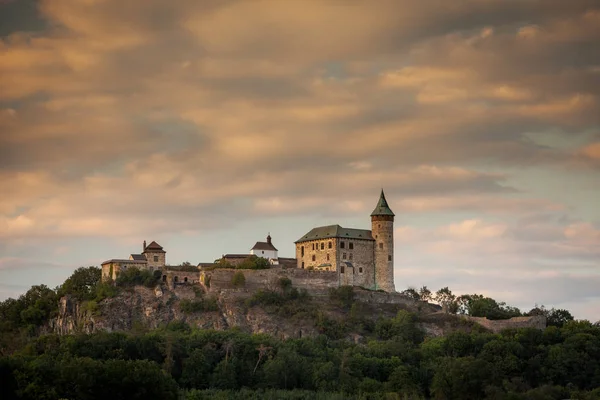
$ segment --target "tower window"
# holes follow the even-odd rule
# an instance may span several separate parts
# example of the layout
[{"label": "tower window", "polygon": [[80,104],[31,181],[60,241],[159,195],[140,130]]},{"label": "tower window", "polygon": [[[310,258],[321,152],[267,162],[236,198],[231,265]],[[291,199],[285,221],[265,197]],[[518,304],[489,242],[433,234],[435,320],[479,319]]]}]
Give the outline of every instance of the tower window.
[{"label": "tower window", "polygon": [[349,248],[350,250],[354,249],[353,243],[351,241],[349,244]]},{"label": "tower window", "polygon": [[383,249],[383,243],[379,243],[379,249]]},{"label": "tower window", "polygon": [[359,267],[359,273],[362,274],[363,272],[363,268],[361,267]]},{"label": "tower window", "polygon": [[312,250],[315,250],[315,243],[312,243]]},{"label": "tower window", "polygon": [[326,256],[327,261],[331,260],[330,259],[330,255],[328,253]]},{"label": "tower window", "polygon": [[353,254],[351,253],[347,256],[349,256],[349,260],[353,260]]},{"label": "tower window", "polygon": [[321,242],[321,250],[324,250],[324,244],[325,246],[324,242]]},{"label": "tower window", "polygon": [[316,256],[314,255],[312,255],[312,261],[316,261]]},{"label": "tower window", "polygon": [[345,268],[346,267],[342,266],[340,268],[340,273],[344,274],[343,273],[345,272]]},{"label": "tower window", "polygon": [[301,246],[301,257],[304,257],[304,246]]},{"label": "tower window", "polygon": [[342,259],[344,259],[345,261],[346,257],[346,253],[343,253],[342,255]]},{"label": "tower window", "polygon": [[331,249],[332,248],[332,244],[331,240],[328,244],[328,248]]},{"label": "tower window", "polygon": [[345,242],[341,241],[343,242],[340,242],[340,248],[344,249],[345,247]]},{"label": "tower window", "polygon": [[390,255],[388,255],[388,261],[392,261],[392,256]]},{"label": "tower window", "polygon": [[154,256],[154,258],[153,256],[154,262],[158,262],[158,256]]}]

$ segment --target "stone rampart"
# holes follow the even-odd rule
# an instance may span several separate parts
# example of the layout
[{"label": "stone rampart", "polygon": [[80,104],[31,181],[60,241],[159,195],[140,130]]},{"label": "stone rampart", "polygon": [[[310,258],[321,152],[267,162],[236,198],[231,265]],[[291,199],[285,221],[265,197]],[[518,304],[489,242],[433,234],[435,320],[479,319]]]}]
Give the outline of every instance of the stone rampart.
[{"label": "stone rampart", "polygon": [[545,316],[538,316],[514,317],[513,318],[504,320],[490,320],[484,317],[478,317],[464,316],[465,319],[475,322],[495,333],[498,333],[505,329],[530,328],[545,329],[547,321]]},{"label": "stone rampart", "polygon": [[261,270],[237,269],[217,269],[210,271],[202,271],[200,274],[200,284],[203,285],[208,292],[219,292],[223,290],[231,290],[236,289],[231,282],[234,274],[237,272],[243,272],[245,279],[245,284],[244,289],[251,291],[262,289],[277,289],[279,279],[284,277],[292,280],[292,285],[298,289],[305,289],[312,294],[318,295],[327,293],[328,288],[340,286],[337,272],[331,271],[312,271],[293,268],[289,269],[275,268]]}]

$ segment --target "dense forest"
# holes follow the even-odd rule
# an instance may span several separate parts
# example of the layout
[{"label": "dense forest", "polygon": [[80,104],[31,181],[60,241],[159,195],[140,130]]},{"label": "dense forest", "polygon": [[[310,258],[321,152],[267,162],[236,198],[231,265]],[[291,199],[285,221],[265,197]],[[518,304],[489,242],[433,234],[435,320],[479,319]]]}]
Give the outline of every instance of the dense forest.
[{"label": "dense forest", "polygon": [[[174,322],[156,330],[135,329],[126,333],[103,333],[61,336],[44,333],[43,325],[56,313],[59,297],[68,294],[86,302],[92,308],[118,290],[113,286],[100,283],[97,268],[81,268],[60,287],[53,290],[43,286],[34,286],[23,296],[0,303],[0,394],[2,399],[283,399],[453,399],[600,399],[600,326],[586,321],[578,321],[556,312],[550,326],[544,330],[529,329],[509,330],[494,335],[475,325],[468,331],[457,331],[443,337],[429,338],[421,331],[417,314],[400,309],[394,318],[381,318],[374,323],[354,316],[351,290],[332,291],[330,298],[346,310],[346,324],[361,324],[366,339],[357,344],[339,335],[339,326],[330,321],[322,321],[322,335],[284,341],[265,335],[252,335],[236,330],[219,331],[195,329],[182,322]],[[260,292],[249,306],[283,306],[287,301],[311,302],[307,294],[294,292],[287,283],[280,293]],[[155,284],[154,277],[133,272],[122,278],[121,285]],[[490,304],[490,300],[472,298],[470,307],[477,303]]]}]

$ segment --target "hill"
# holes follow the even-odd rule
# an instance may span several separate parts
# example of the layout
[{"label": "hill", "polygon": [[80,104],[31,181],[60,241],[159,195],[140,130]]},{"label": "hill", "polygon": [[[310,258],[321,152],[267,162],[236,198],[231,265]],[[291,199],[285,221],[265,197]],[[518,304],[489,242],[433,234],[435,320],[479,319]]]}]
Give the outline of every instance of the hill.
[{"label": "hill", "polygon": [[506,329],[496,333],[471,320],[441,311],[439,306],[401,296],[344,287],[316,291],[298,290],[290,279],[279,275],[263,288],[246,288],[240,271],[231,271],[230,290],[204,284],[170,285],[159,277],[133,270],[120,277],[117,286],[101,282],[97,268],[81,268],[56,290],[37,285],[20,298],[0,303],[0,374],[2,399],[96,399],[111,398],[178,399],[259,399],[415,399],[426,398],[455,399],[598,399],[600,392],[600,327],[585,321],[567,321],[559,327]]}]

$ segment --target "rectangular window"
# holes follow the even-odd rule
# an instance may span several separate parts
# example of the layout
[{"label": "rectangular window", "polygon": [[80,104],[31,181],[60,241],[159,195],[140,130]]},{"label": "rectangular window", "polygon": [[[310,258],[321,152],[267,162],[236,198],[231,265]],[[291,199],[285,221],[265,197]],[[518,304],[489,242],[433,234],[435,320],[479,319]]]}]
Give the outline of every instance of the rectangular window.
[{"label": "rectangular window", "polygon": [[346,257],[346,253],[343,253],[342,255],[342,259],[344,259],[345,261]]},{"label": "rectangular window", "polygon": [[383,243],[379,243],[379,249],[383,249]]},{"label": "rectangular window", "polygon": [[301,246],[301,257],[304,257],[304,246]]},{"label": "rectangular window", "polygon": [[390,255],[388,255],[388,261],[392,261],[392,256]]},{"label": "rectangular window", "polygon": [[158,262],[158,256],[154,256],[154,262]]},{"label": "rectangular window", "polygon": [[312,243],[312,250],[315,250],[315,243]]},{"label": "rectangular window", "polygon": [[344,266],[341,266],[340,270],[340,274],[341,272],[342,274],[346,271],[345,270]]},{"label": "rectangular window", "polygon": [[331,249],[332,248],[332,244],[331,240],[328,244],[328,248]]},{"label": "rectangular window", "polygon": [[344,249],[345,247],[345,242],[341,241],[343,242],[340,242],[340,248]]},{"label": "rectangular window", "polygon": [[313,262],[316,261],[316,256],[314,255],[312,255],[312,260]]},{"label": "rectangular window", "polygon": [[353,242],[349,243],[349,248],[350,250],[354,249],[353,243],[351,243]]},{"label": "rectangular window", "polygon": [[353,255],[351,252],[349,255],[349,260],[353,260]]},{"label": "rectangular window", "polygon": [[306,268],[305,267],[305,263],[303,261],[301,265],[302,269]]},{"label": "rectangular window", "polygon": [[321,250],[324,250],[324,244],[325,246],[324,242],[321,242]]},{"label": "rectangular window", "polygon": [[327,261],[331,260],[330,259],[330,255],[328,253],[326,256]]}]

